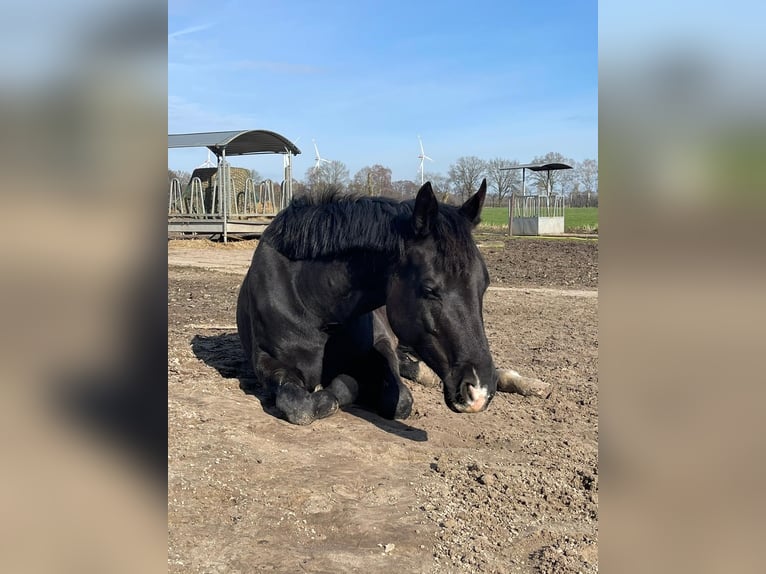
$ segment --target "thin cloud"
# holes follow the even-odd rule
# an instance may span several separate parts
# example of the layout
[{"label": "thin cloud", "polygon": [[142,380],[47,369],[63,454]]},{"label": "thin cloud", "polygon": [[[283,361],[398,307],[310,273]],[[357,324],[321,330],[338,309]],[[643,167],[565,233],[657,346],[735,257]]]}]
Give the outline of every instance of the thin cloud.
[{"label": "thin cloud", "polygon": [[205,24],[193,26],[188,27],[168,34],[168,38],[169,40],[177,38],[181,36],[190,34],[205,30],[210,28],[214,25],[212,24]]},{"label": "thin cloud", "polygon": [[232,68],[239,70],[262,70],[281,73],[296,74],[313,74],[323,71],[321,68],[313,66],[301,64],[296,64],[287,62],[269,61],[245,60],[232,63]]},{"label": "thin cloud", "polygon": [[187,100],[182,97],[168,94],[168,123],[169,131],[176,133],[203,131],[214,131],[230,129],[250,129],[254,126],[258,125],[257,118],[251,115],[237,113],[223,112],[213,105],[206,106],[199,103]]}]

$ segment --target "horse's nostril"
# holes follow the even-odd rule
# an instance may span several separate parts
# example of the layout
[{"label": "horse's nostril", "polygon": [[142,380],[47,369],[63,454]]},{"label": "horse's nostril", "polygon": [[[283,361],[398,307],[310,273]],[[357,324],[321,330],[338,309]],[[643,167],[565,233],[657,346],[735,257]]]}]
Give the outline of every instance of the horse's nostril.
[{"label": "horse's nostril", "polygon": [[472,404],[485,402],[488,397],[488,389],[485,387],[479,384],[465,382],[463,387],[464,391],[464,396],[467,401]]}]

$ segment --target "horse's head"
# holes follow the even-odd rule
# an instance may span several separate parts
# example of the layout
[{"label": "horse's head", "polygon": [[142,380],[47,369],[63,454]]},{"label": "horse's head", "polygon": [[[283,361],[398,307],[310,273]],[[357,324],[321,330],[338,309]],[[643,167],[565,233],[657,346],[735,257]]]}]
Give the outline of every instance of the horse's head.
[{"label": "horse's head", "polygon": [[414,203],[411,219],[406,223],[404,254],[389,282],[386,305],[389,321],[400,342],[411,348],[442,379],[445,402],[455,412],[468,413],[485,411],[496,391],[497,378],[485,333],[482,312],[482,300],[489,283],[489,274],[470,232],[478,223],[486,192],[486,179],[478,191],[461,208],[439,205],[429,182],[421,188]]}]

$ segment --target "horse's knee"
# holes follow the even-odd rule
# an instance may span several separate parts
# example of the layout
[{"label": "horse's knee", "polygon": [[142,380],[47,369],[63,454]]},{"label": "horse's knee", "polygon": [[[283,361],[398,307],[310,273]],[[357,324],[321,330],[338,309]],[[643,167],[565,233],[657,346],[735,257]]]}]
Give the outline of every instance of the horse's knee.
[{"label": "horse's knee", "polygon": [[324,418],[333,414],[338,408],[338,401],[334,394],[325,390],[321,390],[310,393],[302,386],[294,382],[290,381],[280,385],[277,391],[276,406],[290,423],[300,425],[307,425],[318,419]]}]

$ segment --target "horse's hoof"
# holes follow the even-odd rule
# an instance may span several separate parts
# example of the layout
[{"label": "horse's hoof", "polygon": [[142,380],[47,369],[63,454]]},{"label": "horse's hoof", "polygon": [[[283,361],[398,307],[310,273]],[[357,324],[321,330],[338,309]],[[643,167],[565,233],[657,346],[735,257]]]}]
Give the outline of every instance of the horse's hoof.
[{"label": "horse's hoof", "polygon": [[318,419],[325,418],[335,413],[339,407],[339,401],[333,393],[327,390],[322,390],[314,392],[310,395],[313,407],[313,411],[314,419]]},{"label": "horse's hoof", "polygon": [[310,405],[307,400],[297,404],[284,401],[280,401],[279,396],[276,403],[277,408],[283,413],[285,419],[292,424],[304,426],[312,423],[315,419]]},{"label": "horse's hoof", "polygon": [[277,390],[276,403],[276,407],[281,411],[288,422],[298,425],[308,425],[315,419],[312,402],[310,396],[306,390],[297,384],[292,382],[288,382],[281,385]]},{"label": "horse's hoof", "polygon": [[305,426],[311,424],[315,420],[313,416],[309,413],[301,412],[294,412],[290,413],[285,413],[286,420],[291,423],[297,425],[301,426]]},{"label": "horse's hoof", "polygon": [[548,399],[553,391],[553,385],[550,383],[542,381],[538,379],[531,379],[526,381],[526,386],[520,394],[527,396],[535,396],[544,399]]},{"label": "horse's hoof", "polygon": [[400,384],[392,389],[384,389],[382,397],[377,409],[378,414],[382,417],[391,420],[400,420],[408,418],[411,413],[414,400],[410,391],[404,384]]},{"label": "horse's hoof", "polygon": [[413,405],[411,401],[407,404],[399,404],[393,418],[396,420],[403,420],[409,418],[411,414]]},{"label": "horse's hoof", "polygon": [[407,419],[411,414],[414,401],[411,393],[407,387],[401,384],[399,398],[393,418],[399,420]]},{"label": "horse's hoof", "polygon": [[333,379],[328,388],[335,396],[337,399],[339,406],[343,407],[351,404],[358,398],[358,384],[356,380],[350,376],[341,374]]}]

